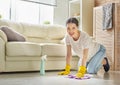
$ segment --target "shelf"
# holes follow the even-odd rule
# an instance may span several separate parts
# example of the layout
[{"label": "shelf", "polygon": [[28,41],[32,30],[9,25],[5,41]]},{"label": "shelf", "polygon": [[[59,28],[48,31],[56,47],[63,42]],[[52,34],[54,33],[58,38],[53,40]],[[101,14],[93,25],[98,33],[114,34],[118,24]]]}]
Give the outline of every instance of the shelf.
[{"label": "shelf", "polygon": [[80,0],[73,0],[69,1],[69,15],[70,17],[75,16],[81,15],[80,14]]},{"label": "shelf", "polygon": [[80,16],[72,16],[75,17],[79,22],[80,24]]},{"label": "shelf", "polygon": [[79,16],[75,16],[73,17],[80,18],[80,16]]},{"label": "shelf", "polygon": [[72,3],[70,4],[80,4],[80,0],[72,0],[68,2]]}]

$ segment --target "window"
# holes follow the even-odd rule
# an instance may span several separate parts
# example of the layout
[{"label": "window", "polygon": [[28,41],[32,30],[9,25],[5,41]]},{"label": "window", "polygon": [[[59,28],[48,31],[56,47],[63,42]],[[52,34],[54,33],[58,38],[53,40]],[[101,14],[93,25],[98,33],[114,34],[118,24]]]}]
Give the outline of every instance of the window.
[{"label": "window", "polygon": [[39,4],[32,3],[28,2],[21,1],[17,1],[16,6],[16,12],[15,10],[16,14],[15,12],[16,16],[16,21],[21,22],[31,23],[35,23],[35,24],[39,23]]},{"label": "window", "polygon": [[52,6],[40,5],[40,23],[42,24],[46,22],[47,21],[48,21],[52,24],[53,24],[54,10]]},{"label": "window", "polygon": [[7,19],[7,21],[10,17],[10,12],[9,14],[10,10],[10,0],[0,0],[0,15],[1,15],[3,19]]},{"label": "window", "polygon": [[38,3],[27,2],[23,0],[1,0],[0,3],[0,8],[1,8],[0,10],[0,14],[3,15],[4,20],[5,19],[9,19],[15,21],[29,23],[38,24],[42,24],[47,21],[49,21],[52,25],[53,23],[54,11],[54,7],[49,5],[37,4]]}]

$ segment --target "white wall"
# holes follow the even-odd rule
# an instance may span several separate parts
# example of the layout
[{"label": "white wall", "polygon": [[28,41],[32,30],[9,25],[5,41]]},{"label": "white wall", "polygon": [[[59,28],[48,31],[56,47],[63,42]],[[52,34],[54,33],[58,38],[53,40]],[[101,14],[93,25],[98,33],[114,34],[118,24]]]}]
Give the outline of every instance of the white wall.
[{"label": "white wall", "polygon": [[66,25],[65,24],[68,17],[68,11],[69,13],[68,4],[68,0],[57,0],[57,7],[54,8],[54,24]]}]

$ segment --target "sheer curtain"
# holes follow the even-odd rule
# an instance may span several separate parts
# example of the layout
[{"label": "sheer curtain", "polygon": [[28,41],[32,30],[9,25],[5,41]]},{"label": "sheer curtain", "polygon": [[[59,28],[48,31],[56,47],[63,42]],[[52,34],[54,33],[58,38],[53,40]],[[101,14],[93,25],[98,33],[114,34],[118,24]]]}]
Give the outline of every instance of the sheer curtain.
[{"label": "sheer curtain", "polygon": [[13,12],[15,12],[15,17],[16,15],[15,19],[16,21],[21,22],[32,23],[36,24],[39,23],[39,4],[31,3],[29,3],[21,1],[17,1],[16,4],[15,8],[17,9]]},{"label": "sheer curtain", "polygon": [[10,16],[10,12],[9,14],[10,10],[10,0],[0,0],[0,14],[2,19],[6,19],[9,20]]},{"label": "sheer curtain", "polygon": [[54,12],[54,7],[49,5],[39,4],[28,2],[21,0],[12,0],[11,11],[11,20],[21,22],[36,24],[43,24],[47,21],[51,23],[49,24],[53,24]]},{"label": "sheer curtain", "polygon": [[[40,4],[28,2],[21,0],[0,0],[0,15],[3,17],[1,18],[0,19],[4,19],[20,22],[30,23],[37,24],[44,24],[46,22],[50,22],[50,24],[53,24],[54,12],[54,6],[42,4],[42,3]],[[45,2],[49,1],[49,2],[52,0],[43,0],[44,2],[47,1]]]}]

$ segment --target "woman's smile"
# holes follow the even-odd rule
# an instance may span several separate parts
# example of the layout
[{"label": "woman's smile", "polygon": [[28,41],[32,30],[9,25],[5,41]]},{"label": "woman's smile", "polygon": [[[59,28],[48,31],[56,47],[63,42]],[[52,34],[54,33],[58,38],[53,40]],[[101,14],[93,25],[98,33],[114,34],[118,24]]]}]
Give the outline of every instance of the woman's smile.
[{"label": "woman's smile", "polygon": [[72,36],[76,33],[73,32],[68,34],[70,35],[71,36]]}]

